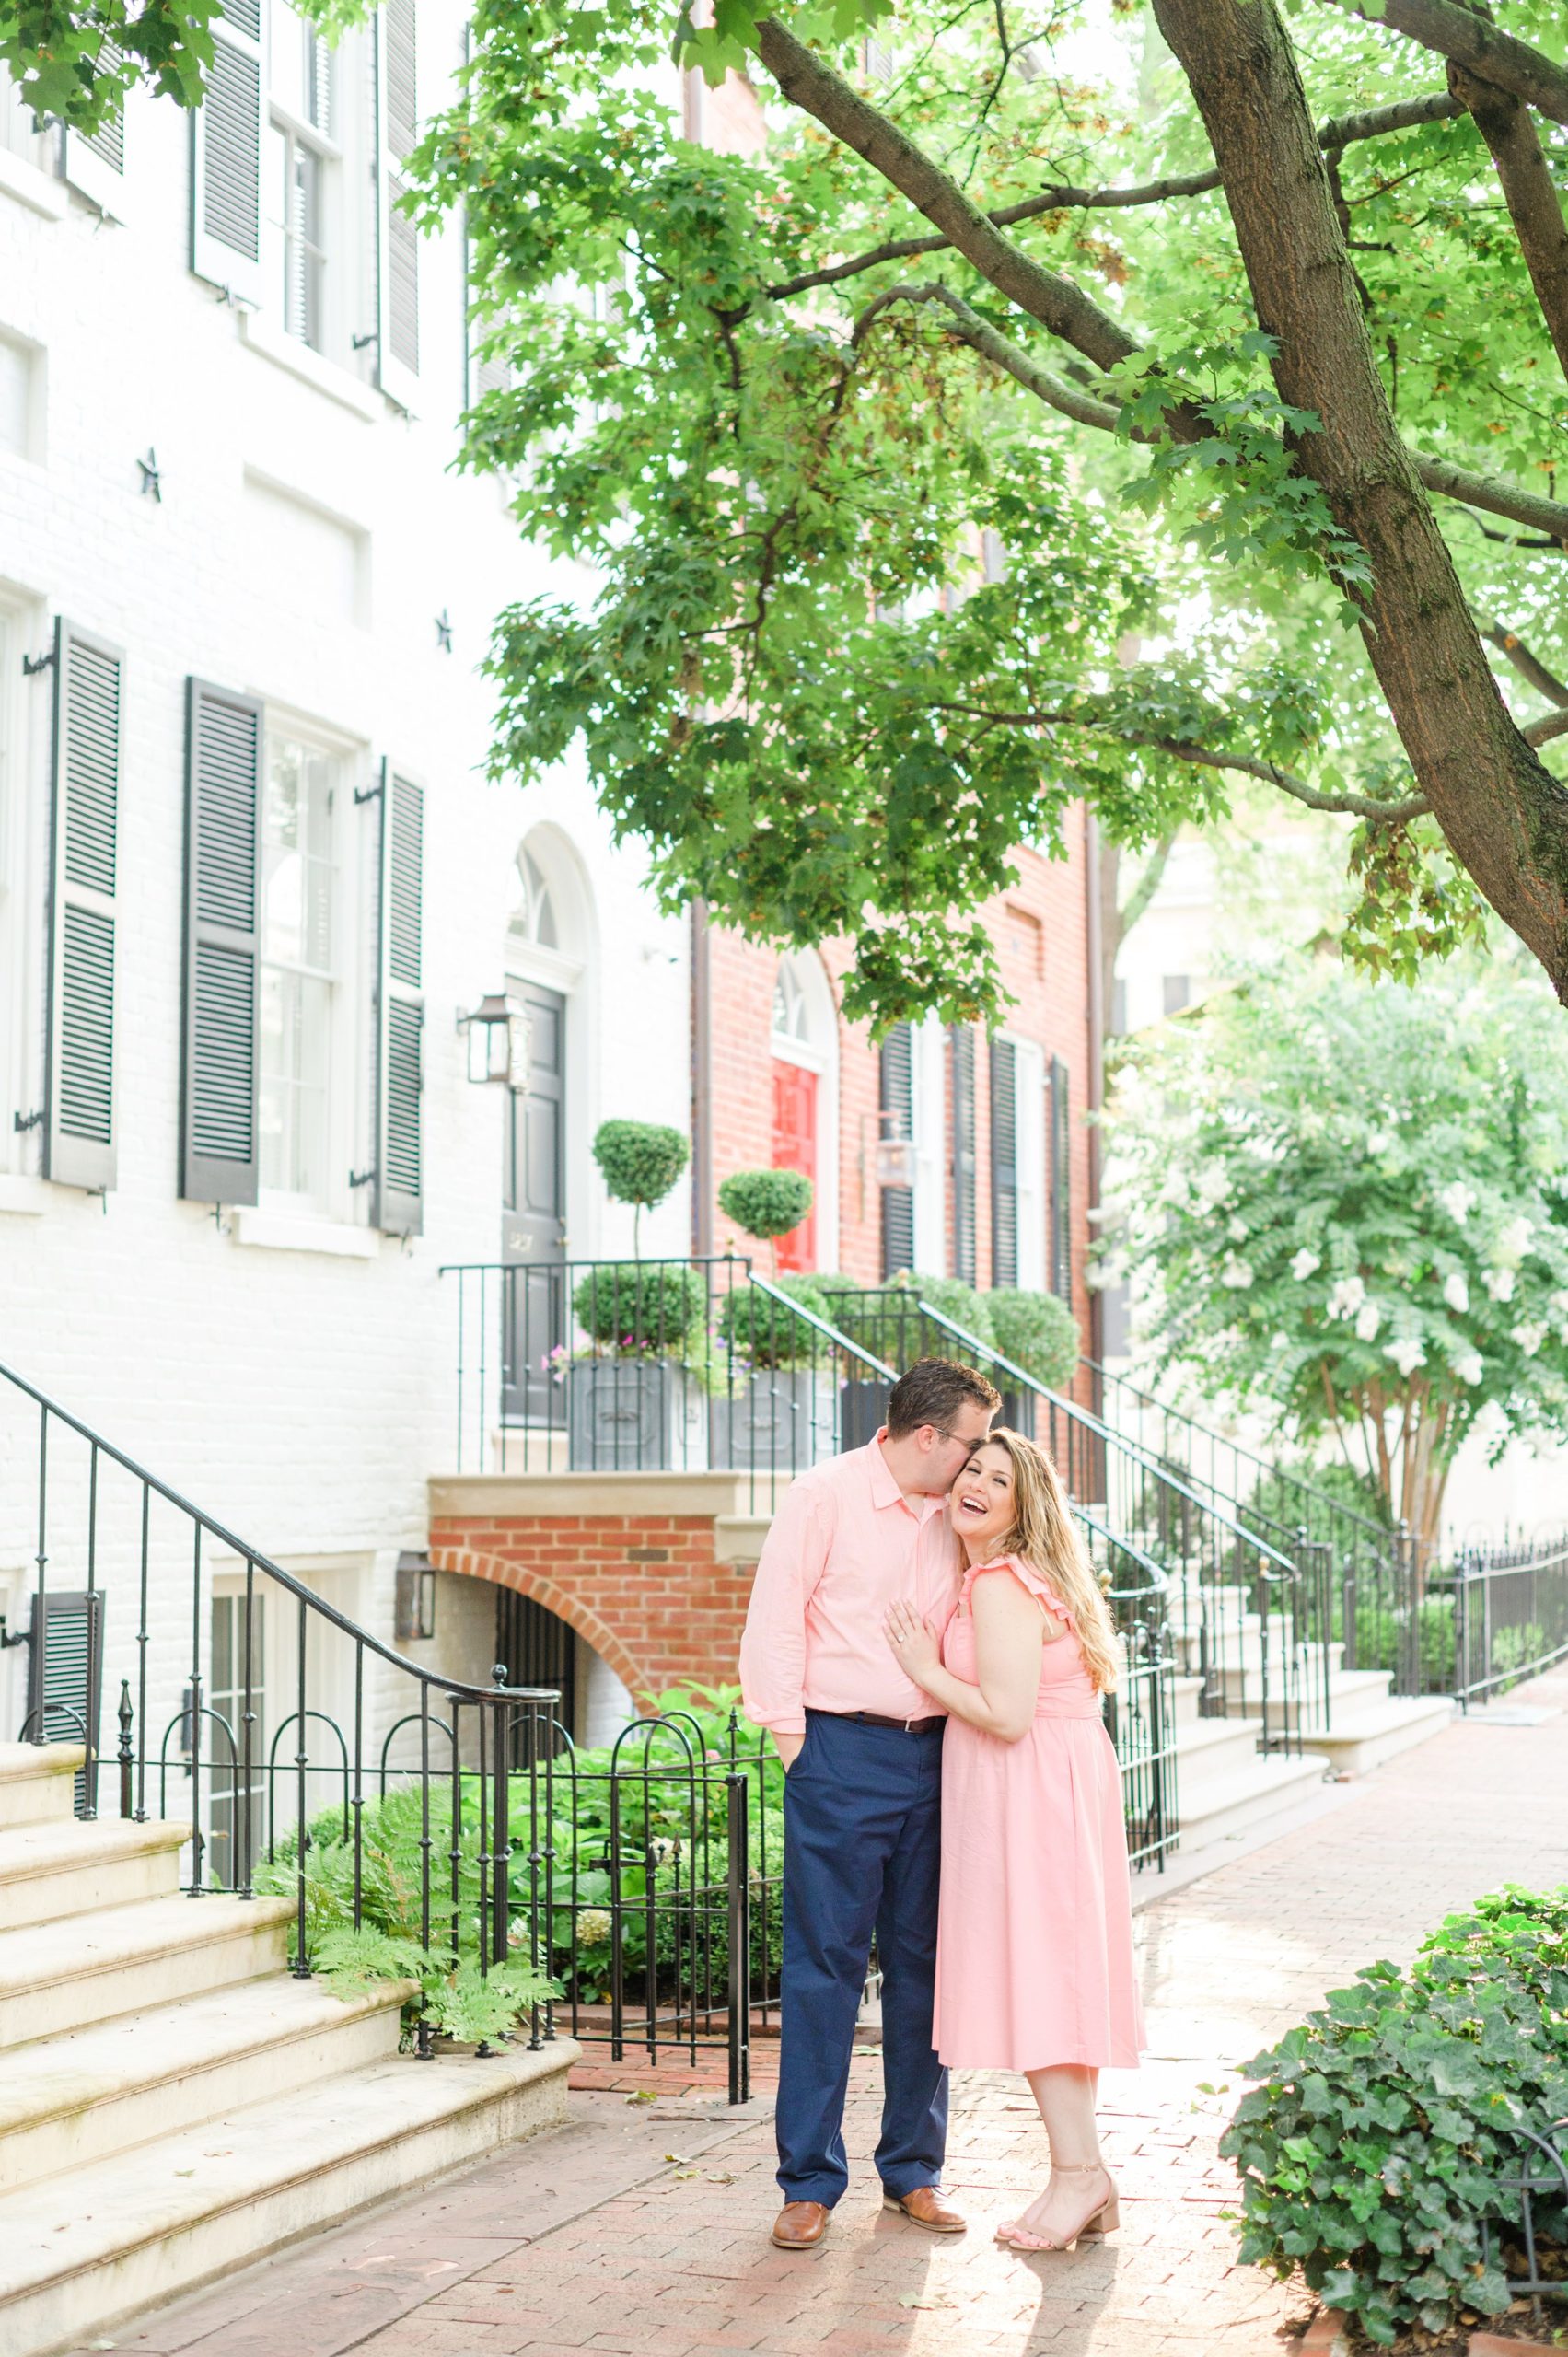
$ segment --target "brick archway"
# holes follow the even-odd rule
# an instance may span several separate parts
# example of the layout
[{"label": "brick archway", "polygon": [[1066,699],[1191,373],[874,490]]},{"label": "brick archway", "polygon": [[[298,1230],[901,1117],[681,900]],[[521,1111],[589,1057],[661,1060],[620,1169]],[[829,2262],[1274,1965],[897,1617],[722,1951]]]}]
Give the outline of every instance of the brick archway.
[{"label": "brick archway", "polygon": [[534,1600],[572,1628],[610,1667],[637,1701],[656,1687],[653,1674],[592,1608],[545,1573],[515,1560],[466,1548],[433,1544],[429,1550],[430,1561],[440,1570],[507,1587]]}]

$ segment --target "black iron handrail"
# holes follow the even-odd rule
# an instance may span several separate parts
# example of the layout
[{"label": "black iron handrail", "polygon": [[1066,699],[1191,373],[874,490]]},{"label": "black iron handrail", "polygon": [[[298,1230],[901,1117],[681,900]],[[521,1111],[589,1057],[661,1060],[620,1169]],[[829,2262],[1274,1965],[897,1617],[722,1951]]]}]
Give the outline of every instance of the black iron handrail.
[{"label": "black iron handrail", "polygon": [[[122,1678],[119,1711],[120,1815],[139,1822],[168,1817],[171,1737],[190,1783],[191,1897],[221,1887],[244,1899],[255,1896],[261,1847],[273,1882],[294,1883],[294,1970],[309,1972],[313,1779],[341,1782],[343,1833],[352,1848],[351,1925],[362,1929],[366,1894],[363,1817],[366,1796],[366,1665],[372,1660],[413,1681],[418,1705],[400,1723],[418,1724],[420,1803],[419,1945],[431,1956],[449,1907],[454,1966],[465,1939],[459,1896],[466,1869],[464,1809],[476,1810],[478,1905],[472,1946],[482,1980],[506,1961],[511,1943],[513,1817],[501,1727],[520,1712],[548,1723],[560,1698],[551,1689],[507,1686],[504,1670],[482,1687],[413,1663],[7,1365],[0,1364],[3,1383],[38,1411],[37,1538],[30,1628],[6,1642],[32,1647],[29,1689],[38,1699],[23,1722],[23,1738],[43,1746],[64,1725],[80,1735],[87,1755],[77,1782],[79,1814],[97,1816],[104,1641],[100,1541],[115,1519],[100,1469],[117,1467],[132,1482],[129,1550],[137,1573],[136,1696]],[[77,1534],[87,1570],[80,1704],[50,1694],[51,1607],[71,1593],[50,1585],[52,1481],[58,1513],[64,1479],[50,1445],[67,1433],[87,1446],[85,1529]],[[157,1500],[175,1512],[190,1545],[191,1670],[184,1694],[156,1744],[147,1709],[155,1614],[167,1613],[167,1598],[152,1593],[152,1506]],[[229,1551],[242,1566],[243,1670],[232,1679],[238,1725],[209,1701],[211,1580],[204,1577],[203,1544]],[[258,1582],[268,1582],[292,1607],[297,1677],[293,1704],[264,1746]],[[310,1700],[311,1631],[331,1631],[352,1648],[352,1736]],[[451,1766],[439,1771],[443,1807],[450,1805],[450,1893],[436,1889],[431,1735],[447,1736]],[[530,1964],[537,1961],[540,1902],[548,1921],[549,1887],[538,1888],[540,1794],[528,1790]],[[226,1875],[214,1872],[201,1782],[207,1750],[205,1810],[215,1828],[220,1806],[230,1811]],[[330,1726],[339,1757],[327,1771],[310,1758],[310,1726]],[[464,1767],[459,1720],[471,1714],[479,1773]],[[552,2035],[547,2009],[532,2006],[532,2043]],[[279,1787],[293,1793],[292,1825],[279,1830]],[[422,2003],[418,2050],[431,2052],[431,2036]],[[157,1812],[149,1812],[148,1767],[156,1772]],[[279,1758],[280,1745],[292,1729],[293,1757]],[[449,1709],[450,1721],[432,1713],[436,1696]],[[256,1824],[264,1793],[265,1845]]]},{"label": "black iron handrail", "polygon": [[751,1271],[749,1277],[749,1285],[878,1377],[891,1384],[897,1380],[896,1371],[831,1323],[823,1319],[768,1280]]}]

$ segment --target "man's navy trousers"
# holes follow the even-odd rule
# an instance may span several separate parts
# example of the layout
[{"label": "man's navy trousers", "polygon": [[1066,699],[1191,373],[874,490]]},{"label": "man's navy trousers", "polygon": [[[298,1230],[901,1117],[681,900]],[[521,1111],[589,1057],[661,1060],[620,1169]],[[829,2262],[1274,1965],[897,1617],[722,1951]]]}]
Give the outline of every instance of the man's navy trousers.
[{"label": "man's navy trousers", "polygon": [[875,2165],[886,2189],[897,2198],[938,2182],[945,2151],[948,2080],[933,2049],[933,2003],[937,1926],[943,1719],[917,1733],[807,1710],[806,1742],[785,1779],[783,1887],[782,2050],[776,2117],[780,2185],[787,2200],[835,2205],[848,2184],[842,2125],[854,2035],[875,1933],[880,1971],[884,2107]]}]

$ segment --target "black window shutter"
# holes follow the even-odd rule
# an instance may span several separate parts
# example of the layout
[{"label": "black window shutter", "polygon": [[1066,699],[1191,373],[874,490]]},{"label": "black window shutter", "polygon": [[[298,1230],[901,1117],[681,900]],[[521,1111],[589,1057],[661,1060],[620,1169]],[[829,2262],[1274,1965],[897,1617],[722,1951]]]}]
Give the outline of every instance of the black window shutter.
[{"label": "black window shutter", "polygon": [[47,987],[45,1109],[42,1160],[43,1175],[61,1183],[96,1190],[113,1187],[116,1176],[113,1068],[118,923],[117,902],[118,827],[124,657],[122,652],[60,618],[55,631]]},{"label": "black window shutter", "polygon": [[381,782],[375,1095],[377,1127],[372,1225],[389,1234],[414,1235],[423,1227],[422,1114],[424,788],[384,761]]},{"label": "black window shutter", "polygon": [[996,1039],[991,1042],[990,1080],[992,1201],[992,1283],[997,1287],[1015,1287],[1017,1283],[1017,1143],[1016,1059],[1014,1042]]},{"label": "black window shutter", "polygon": [[259,1195],[259,904],[263,722],[261,700],[192,679],[188,684],[187,786],[180,1169],[180,1193],[186,1199],[233,1205],[255,1204]]},{"label": "black window shutter", "polygon": [[378,280],[377,380],[381,389],[406,410],[417,406],[421,355],[419,234],[400,203],[408,189],[404,169],[419,138],[417,0],[385,0],[377,16],[377,274]]},{"label": "black window shutter", "polygon": [[1069,1071],[1061,1057],[1052,1057],[1050,1076],[1051,1181],[1050,1226],[1050,1288],[1070,1305],[1072,1298],[1072,1242],[1071,1153],[1073,1138]]},{"label": "black window shutter", "polygon": [[971,1028],[956,1027],[949,1030],[952,1109],[953,1250],[953,1275],[971,1286],[976,1281],[976,1229],[975,1074],[974,1036]]},{"label": "black window shutter", "polygon": [[[902,1023],[890,1029],[880,1050],[879,1087],[880,1133],[888,1141],[907,1142],[912,1138],[912,1042],[910,1024]],[[914,1202],[912,1187],[885,1185],[881,1190],[881,1263],[884,1279],[913,1268]]]},{"label": "black window shutter", "polygon": [[251,304],[261,305],[265,296],[261,190],[265,70],[262,0],[227,0],[212,26],[213,57],[203,103],[192,109],[192,268],[194,273]]}]

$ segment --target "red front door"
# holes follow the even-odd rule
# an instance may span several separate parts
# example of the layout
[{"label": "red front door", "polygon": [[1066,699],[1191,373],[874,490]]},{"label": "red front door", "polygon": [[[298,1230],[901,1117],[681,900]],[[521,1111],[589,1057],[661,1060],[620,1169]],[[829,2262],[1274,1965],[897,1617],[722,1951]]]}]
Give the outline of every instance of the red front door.
[{"label": "red front door", "polygon": [[[798,1170],[818,1184],[818,1075],[795,1064],[777,1059],[772,1062],[772,1166]],[[777,1242],[777,1266],[781,1271],[804,1271],[816,1268],[816,1207],[800,1224]]]}]

